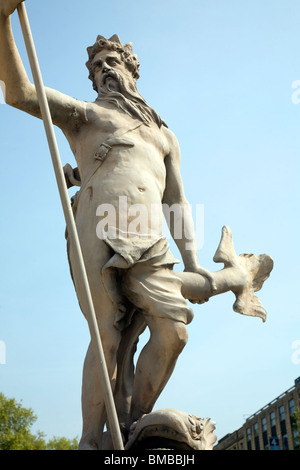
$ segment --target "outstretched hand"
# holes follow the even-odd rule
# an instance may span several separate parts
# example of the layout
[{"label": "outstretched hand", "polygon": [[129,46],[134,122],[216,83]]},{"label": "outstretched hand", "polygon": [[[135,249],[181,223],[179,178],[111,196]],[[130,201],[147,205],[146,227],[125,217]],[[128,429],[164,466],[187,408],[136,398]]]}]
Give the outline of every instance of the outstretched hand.
[{"label": "outstretched hand", "polygon": [[17,8],[20,3],[22,3],[23,0],[0,0],[0,13],[2,16],[9,17]]}]

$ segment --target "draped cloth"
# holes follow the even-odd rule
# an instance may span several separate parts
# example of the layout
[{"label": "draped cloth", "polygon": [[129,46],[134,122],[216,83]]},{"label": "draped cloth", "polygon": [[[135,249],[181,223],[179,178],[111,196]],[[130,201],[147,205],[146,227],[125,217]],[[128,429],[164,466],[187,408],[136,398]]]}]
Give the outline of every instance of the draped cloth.
[{"label": "draped cloth", "polygon": [[[173,265],[180,262],[171,254],[168,241],[163,237],[136,236],[126,237],[119,233],[117,237],[111,238],[107,237],[104,241],[112,249],[114,254],[102,268],[101,274],[104,285],[113,302],[118,305],[116,312],[114,324],[118,329],[122,330],[130,324],[132,314],[137,309],[145,316],[153,316],[163,318],[167,318],[187,324],[193,320],[193,311],[188,306],[181,293],[182,282],[173,270]],[[132,308],[127,307],[129,301]]]}]

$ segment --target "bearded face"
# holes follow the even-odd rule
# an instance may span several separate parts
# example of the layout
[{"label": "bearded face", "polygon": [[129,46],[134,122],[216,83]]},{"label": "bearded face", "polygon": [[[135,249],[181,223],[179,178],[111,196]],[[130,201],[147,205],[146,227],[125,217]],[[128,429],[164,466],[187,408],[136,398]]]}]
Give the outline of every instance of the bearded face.
[{"label": "bearded face", "polygon": [[92,66],[93,67],[94,79],[98,93],[97,101],[103,101],[108,102],[122,110],[133,118],[141,120],[144,124],[149,125],[154,122],[160,127],[164,124],[159,116],[146,102],[137,90],[136,83],[131,73],[127,68],[125,63],[122,61],[119,53],[114,51],[101,50],[94,58]]}]

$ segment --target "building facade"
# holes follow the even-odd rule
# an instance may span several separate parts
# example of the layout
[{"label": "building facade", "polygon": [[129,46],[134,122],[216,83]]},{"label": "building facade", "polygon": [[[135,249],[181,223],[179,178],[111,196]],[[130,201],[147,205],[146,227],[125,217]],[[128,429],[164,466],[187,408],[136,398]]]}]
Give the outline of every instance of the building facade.
[{"label": "building facade", "polygon": [[242,427],[232,433],[228,434],[219,440],[213,450],[294,450],[299,447],[298,441],[300,436],[295,428],[295,421],[293,417],[296,408],[300,408],[300,376],[295,381],[294,386],[289,389],[259,410],[247,419]]}]

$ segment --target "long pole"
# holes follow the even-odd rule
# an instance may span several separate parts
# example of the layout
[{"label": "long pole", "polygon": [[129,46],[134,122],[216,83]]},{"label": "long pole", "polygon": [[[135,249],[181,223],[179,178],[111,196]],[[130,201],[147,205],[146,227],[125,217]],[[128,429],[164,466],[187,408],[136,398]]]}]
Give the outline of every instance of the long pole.
[{"label": "long pole", "polygon": [[81,279],[87,307],[87,315],[92,344],[100,366],[101,380],[107,415],[114,446],[115,450],[124,450],[120,429],[107,368],[100,335],[97,322],[87,276],[81,249],[73,214],[70,202],[60,157],[49,107],[44,86],[29,22],[24,2],[19,4],[17,9],[31,68],[38,98],[52,160],[68,232],[78,268],[78,274]]}]

